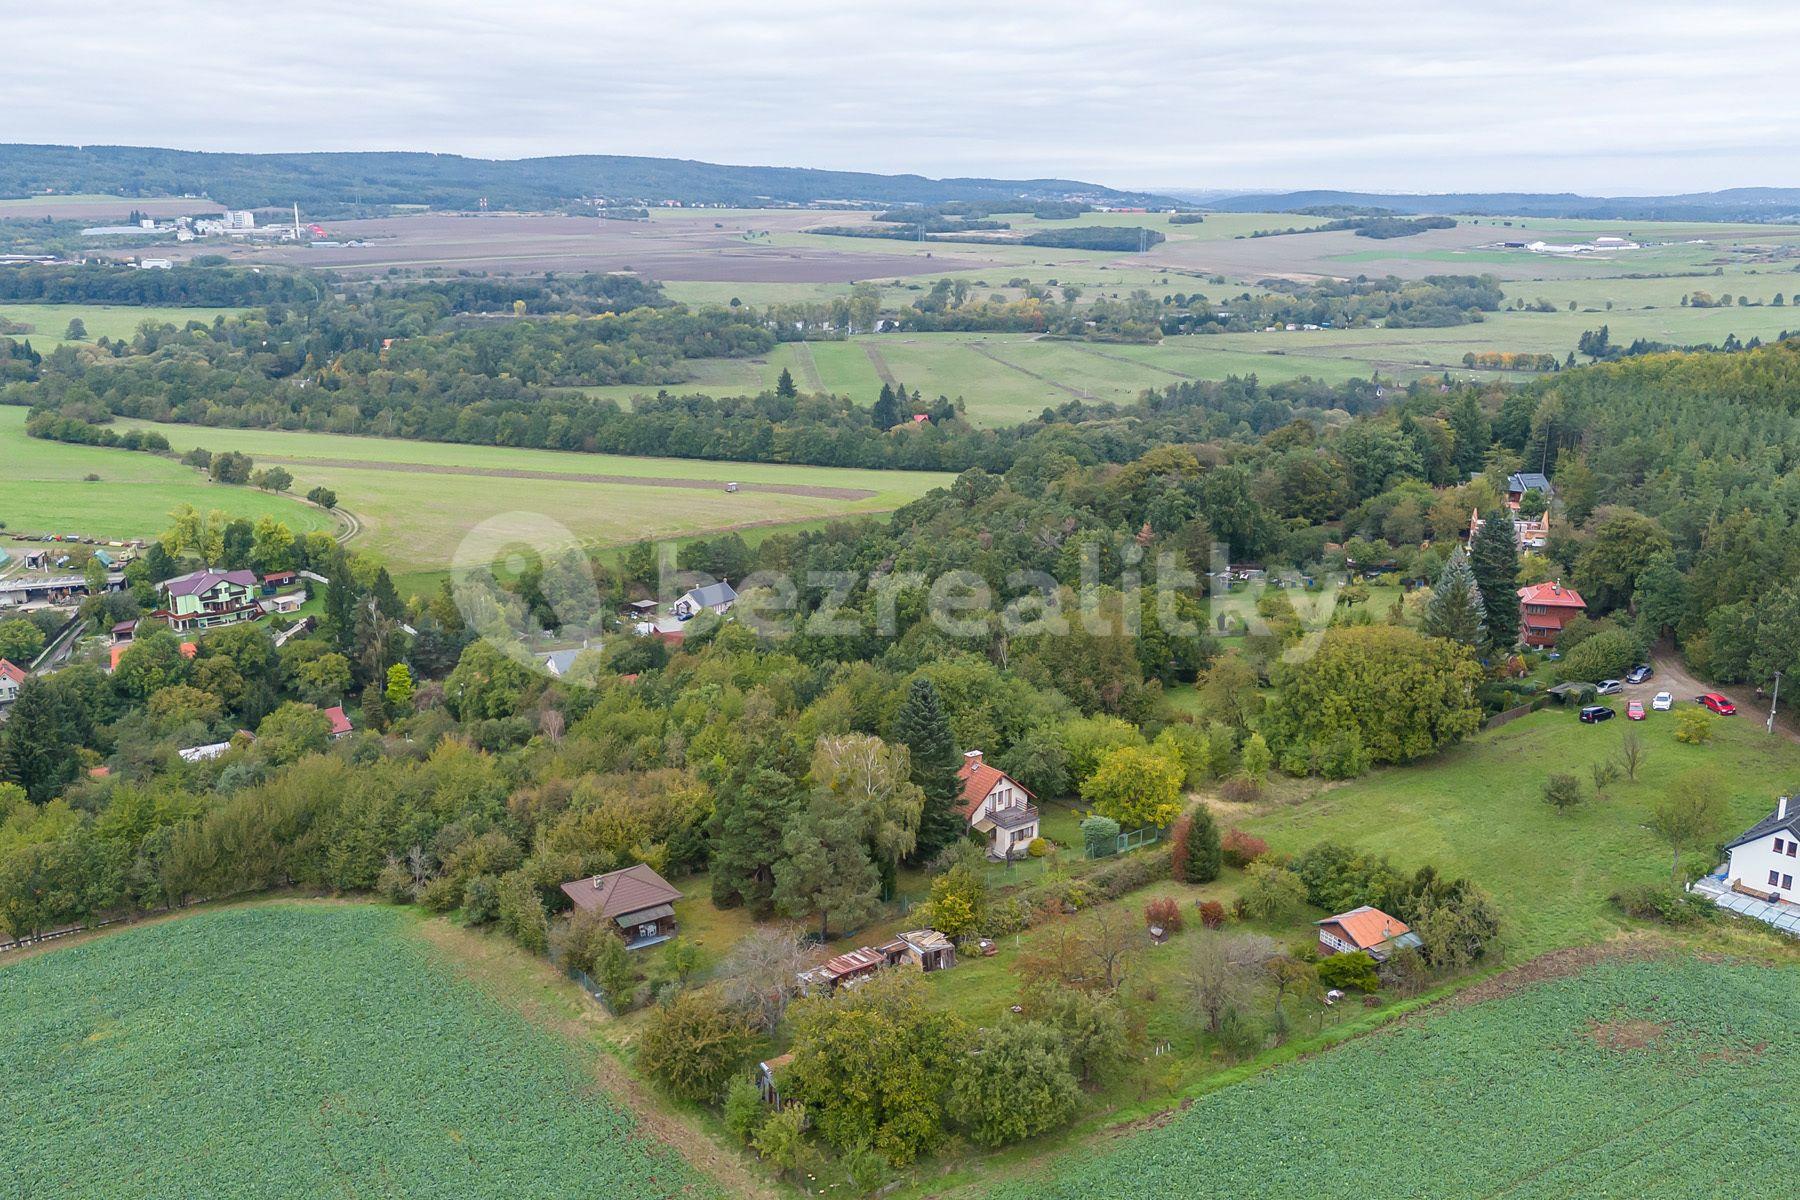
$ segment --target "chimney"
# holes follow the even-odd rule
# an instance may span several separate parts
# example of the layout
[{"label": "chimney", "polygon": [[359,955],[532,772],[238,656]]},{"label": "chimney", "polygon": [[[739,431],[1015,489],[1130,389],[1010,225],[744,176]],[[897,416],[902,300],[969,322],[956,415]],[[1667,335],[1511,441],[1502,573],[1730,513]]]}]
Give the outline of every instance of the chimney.
[{"label": "chimney", "polygon": [[980,749],[965,751],[965,765],[973,767],[982,765],[983,753]]},{"label": "chimney", "polygon": [[1785,796],[1778,797],[1778,805],[1776,815],[1778,819],[1786,819],[1789,797]]}]

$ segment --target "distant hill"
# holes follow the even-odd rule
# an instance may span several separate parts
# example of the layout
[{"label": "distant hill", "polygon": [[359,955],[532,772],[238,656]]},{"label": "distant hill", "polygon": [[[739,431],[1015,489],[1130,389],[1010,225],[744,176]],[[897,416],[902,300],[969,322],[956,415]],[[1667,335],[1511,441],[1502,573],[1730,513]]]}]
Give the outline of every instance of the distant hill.
[{"label": "distant hill", "polygon": [[1117,205],[1174,204],[1168,197],[1116,190],[1076,180],[959,178],[949,179],[776,167],[722,165],[675,159],[597,155],[500,160],[405,152],[264,154],[215,153],[136,147],[0,144],[0,196],[93,193],[137,197],[197,194],[232,208],[284,207],[297,202],[310,210],[415,204],[437,208],[472,209],[484,199],[494,209],[556,208],[583,197],[756,206],[841,201],[881,204],[928,204],[952,201],[1075,200]]},{"label": "distant hill", "polygon": [[[1396,194],[1326,190],[1243,194],[1221,199],[1215,194],[1204,202],[1207,208],[1231,212],[1287,211],[1324,206],[1374,207],[1411,215],[1477,215],[1591,219],[1750,222],[1800,220],[1800,188],[1740,188],[1720,191],[1661,196],[1590,197],[1572,193],[1484,193]],[[1194,201],[1199,194],[1172,189],[1170,195]]]}]

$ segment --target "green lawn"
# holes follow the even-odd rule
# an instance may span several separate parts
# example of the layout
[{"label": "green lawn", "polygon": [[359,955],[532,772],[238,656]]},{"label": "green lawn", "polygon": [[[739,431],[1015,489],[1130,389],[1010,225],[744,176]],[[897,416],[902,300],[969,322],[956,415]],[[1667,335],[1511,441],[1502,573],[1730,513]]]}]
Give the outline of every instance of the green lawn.
[{"label": "green lawn", "polygon": [[9,533],[62,532],[112,539],[155,536],[169,526],[168,514],[181,503],[251,518],[269,514],[299,531],[337,527],[331,515],[297,499],[245,487],[214,484],[199,473],[168,458],[140,452],[74,445],[29,438],[24,431],[27,409],[0,406],[0,460],[8,464],[0,478],[0,515]]},{"label": "green lawn", "polygon": [[601,1090],[581,1056],[468,982],[418,935],[413,917],[376,906],[273,905],[204,912],[0,965],[0,1018],[9,1032],[0,1047],[0,1189],[10,1195],[67,1197],[569,1195],[694,1196],[715,1193],[668,1148],[648,1139],[631,1114]]},{"label": "green lawn", "polygon": [[[1570,710],[1553,707],[1499,728],[1418,765],[1386,769],[1246,819],[1242,824],[1280,851],[1297,852],[1325,839],[1379,851],[1407,870],[1430,863],[1446,873],[1468,876],[1492,894],[1505,924],[1507,956],[1515,961],[1558,947],[1603,939],[1626,924],[1607,901],[1622,883],[1667,881],[1671,854],[1643,826],[1649,804],[1692,767],[1715,770],[1731,793],[1731,833],[1771,812],[1775,796],[1791,790],[1800,769],[1800,745],[1764,734],[1759,723],[1744,717],[1721,719],[1713,745],[1689,746],[1673,741],[1673,714],[1655,713],[1641,724],[1620,719],[1596,726],[1581,725]],[[1638,781],[1611,784],[1606,797],[1559,814],[1541,798],[1541,785],[1552,770],[1578,773],[1590,789],[1589,764],[1615,755],[1626,730],[1641,734],[1648,754]]]},{"label": "green lawn", "polygon": [[[138,422],[120,424],[159,429],[179,452],[193,445],[248,452],[258,463],[280,463],[293,473],[298,493],[320,484],[336,489],[341,506],[354,514],[362,527],[352,546],[372,550],[400,574],[425,575],[447,569],[472,528],[483,524],[495,534],[532,540],[567,533],[581,543],[606,545],[821,520],[850,514],[888,512],[951,480],[948,474],[634,457],[356,437],[307,432],[225,429]],[[842,494],[794,494],[774,489],[791,487],[843,489]],[[741,492],[726,493],[726,481],[741,482]]]},{"label": "green lawn", "polygon": [[102,337],[130,340],[144,321],[185,327],[191,320],[210,326],[218,316],[232,317],[245,310],[231,308],[140,306],[116,306],[83,303],[65,304],[30,304],[0,301],[0,319],[22,323],[32,328],[31,332],[21,336],[28,339],[35,348],[46,351],[66,343],[64,335],[71,319],[79,317],[84,323],[90,343]]}]

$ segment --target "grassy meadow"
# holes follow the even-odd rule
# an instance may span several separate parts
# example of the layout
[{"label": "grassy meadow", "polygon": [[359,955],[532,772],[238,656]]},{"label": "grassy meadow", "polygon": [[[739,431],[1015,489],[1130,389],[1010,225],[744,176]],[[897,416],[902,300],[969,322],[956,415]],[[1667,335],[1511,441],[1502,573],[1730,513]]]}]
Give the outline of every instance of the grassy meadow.
[{"label": "grassy meadow", "polygon": [[169,458],[139,452],[75,445],[30,438],[24,432],[27,409],[0,406],[0,459],[8,468],[0,474],[0,516],[8,533],[61,532],[111,539],[155,536],[168,526],[168,514],[181,503],[251,518],[270,514],[298,531],[337,528],[333,516],[295,498],[244,487],[213,484],[202,474]]},{"label": "grassy meadow", "polygon": [[449,1195],[689,1197],[720,1194],[596,1083],[593,1066],[577,1049],[543,1033],[460,975],[418,932],[419,921],[399,911],[369,905],[272,905],[208,911],[0,964],[0,1018],[10,1033],[0,1048],[0,1077],[13,1082],[0,1101],[0,1189],[11,1195],[86,1197]]},{"label": "grassy meadow", "polygon": [[38,350],[47,351],[71,342],[65,336],[70,321],[78,317],[84,322],[88,343],[106,337],[116,340],[130,340],[145,321],[184,327],[192,320],[210,326],[218,316],[232,317],[244,310],[233,308],[111,305],[79,303],[67,304],[32,304],[0,301],[0,320],[29,326],[29,333],[9,335],[28,341]]},{"label": "grassy meadow", "polygon": [[[280,464],[294,474],[297,493],[319,484],[333,488],[360,528],[350,545],[379,555],[399,576],[447,569],[468,532],[477,525],[523,537],[560,527],[582,543],[605,545],[821,520],[851,514],[889,511],[950,480],[947,474],[648,458],[356,437],[292,431],[221,429],[124,421],[162,432],[178,452],[193,446],[248,452],[259,464]],[[742,491],[726,493],[726,481],[740,482]],[[129,458],[126,452],[92,451]]]}]

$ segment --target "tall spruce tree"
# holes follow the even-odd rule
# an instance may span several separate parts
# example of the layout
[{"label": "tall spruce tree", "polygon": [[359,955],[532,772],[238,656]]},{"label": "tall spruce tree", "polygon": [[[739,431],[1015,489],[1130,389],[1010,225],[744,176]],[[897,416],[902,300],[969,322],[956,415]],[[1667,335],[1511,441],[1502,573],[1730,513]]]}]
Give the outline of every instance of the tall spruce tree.
[{"label": "tall spruce tree", "polygon": [[1441,572],[1424,617],[1424,631],[1431,636],[1455,641],[1478,648],[1485,644],[1485,613],[1482,595],[1467,560],[1460,550],[1453,553]]},{"label": "tall spruce tree", "polygon": [[1469,566],[1485,606],[1485,648],[1496,653],[1511,651],[1519,638],[1520,616],[1516,599],[1519,569],[1516,527],[1510,510],[1502,505],[1488,514],[1471,543]]},{"label": "tall spruce tree", "polygon": [[789,369],[784,367],[779,376],[776,387],[776,395],[785,398],[792,398],[797,396],[797,386]]},{"label": "tall spruce tree", "polygon": [[895,720],[893,739],[906,745],[910,750],[911,779],[926,795],[912,861],[924,863],[963,834],[967,825],[956,809],[961,790],[957,775],[959,764],[950,727],[938,690],[929,678],[914,678]]},{"label": "tall spruce tree", "polygon": [[719,788],[711,826],[712,835],[710,880],[713,903],[721,908],[742,904],[760,918],[774,913],[775,865],[780,856],[783,833],[804,802],[804,793],[791,776],[765,766],[753,766]]},{"label": "tall spruce tree", "polygon": [[887,430],[901,422],[901,401],[897,399],[893,388],[884,382],[871,414],[872,423],[879,429]]}]

